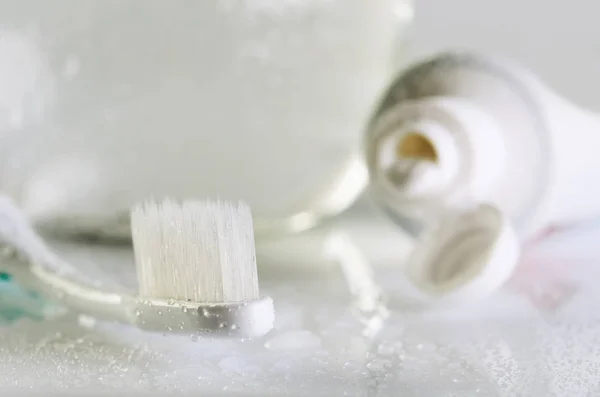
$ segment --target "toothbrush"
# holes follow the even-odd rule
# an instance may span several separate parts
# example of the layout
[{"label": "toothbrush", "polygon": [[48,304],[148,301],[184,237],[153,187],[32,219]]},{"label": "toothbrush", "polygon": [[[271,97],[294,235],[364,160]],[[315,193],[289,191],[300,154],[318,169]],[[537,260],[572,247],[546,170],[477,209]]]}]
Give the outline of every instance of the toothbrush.
[{"label": "toothbrush", "polygon": [[59,317],[65,314],[65,309],[46,300],[34,291],[29,291],[12,282],[12,278],[9,274],[0,272],[0,325],[10,324],[19,319],[24,318],[29,318],[39,320]]},{"label": "toothbrush", "polygon": [[269,297],[259,298],[254,242],[250,209],[243,202],[237,205],[221,202],[186,202],[181,205],[169,200],[159,204],[149,202],[132,209],[132,226],[137,269],[140,282],[140,295],[109,291],[88,279],[71,265],[52,253],[21,212],[8,197],[0,195],[0,270],[11,275],[21,285],[63,305],[75,312],[93,316],[99,319],[129,324],[147,331],[190,335],[195,333],[246,338],[262,336],[273,327],[274,317],[273,302]]}]

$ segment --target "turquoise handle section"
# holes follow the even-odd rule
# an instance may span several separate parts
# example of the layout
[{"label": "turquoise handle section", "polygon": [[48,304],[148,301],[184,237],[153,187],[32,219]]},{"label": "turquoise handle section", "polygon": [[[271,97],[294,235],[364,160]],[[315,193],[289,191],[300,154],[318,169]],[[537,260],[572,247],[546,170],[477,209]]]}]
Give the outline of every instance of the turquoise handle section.
[{"label": "turquoise handle section", "polygon": [[57,314],[61,310],[56,305],[46,300],[35,292],[27,290],[15,282],[9,273],[0,272],[0,326],[4,325],[8,325],[22,318],[28,318],[38,320],[44,320]]}]

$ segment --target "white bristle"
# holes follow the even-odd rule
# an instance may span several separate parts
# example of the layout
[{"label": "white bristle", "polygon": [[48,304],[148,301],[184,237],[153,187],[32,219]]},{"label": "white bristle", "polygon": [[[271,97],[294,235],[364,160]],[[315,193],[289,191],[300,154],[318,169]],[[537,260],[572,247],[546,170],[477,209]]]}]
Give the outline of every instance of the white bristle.
[{"label": "white bristle", "polygon": [[131,213],[131,225],[140,293],[141,297],[191,301],[198,303],[213,303],[242,302],[259,298],[259,291],[251,210],[244,202],[234,203],[215,201],[186,201],[181,204],[169,199],[160,203],[150,201],[135,207]]}]

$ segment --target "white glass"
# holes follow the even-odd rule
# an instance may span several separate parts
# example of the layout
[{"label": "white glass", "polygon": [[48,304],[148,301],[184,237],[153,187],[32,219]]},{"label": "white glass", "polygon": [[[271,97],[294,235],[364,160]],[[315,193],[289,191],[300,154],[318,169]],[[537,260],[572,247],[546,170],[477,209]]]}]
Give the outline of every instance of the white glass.
[{"label": "white glass", "polygon": [[360,134],[376,101],[397,67],[404,30],[412,15],[409,0],[204,0],[200,1],[118,0],[0,1],[0,188],[14,196],[35,221],[83,232],[128,236],[125,214],[133,203],[151,197],[244,199],[252,206],[258,233],[305,229],[324,217],[338,213],[351,204],[367,182],[359,150]]}]

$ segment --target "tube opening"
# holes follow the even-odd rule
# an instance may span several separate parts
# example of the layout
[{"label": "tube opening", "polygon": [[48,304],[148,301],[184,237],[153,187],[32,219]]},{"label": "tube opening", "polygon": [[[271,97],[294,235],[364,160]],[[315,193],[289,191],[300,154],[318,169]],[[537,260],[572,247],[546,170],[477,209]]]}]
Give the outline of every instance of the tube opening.
[{"label": "tube opening", "polygon": [[439,159],[438,154],[433,144],[429,138],[419,133],[412,132],[405,135],[398,143],[396,149],[396,154],[398,158],[403,159],[423,160],[437,163]]}]

